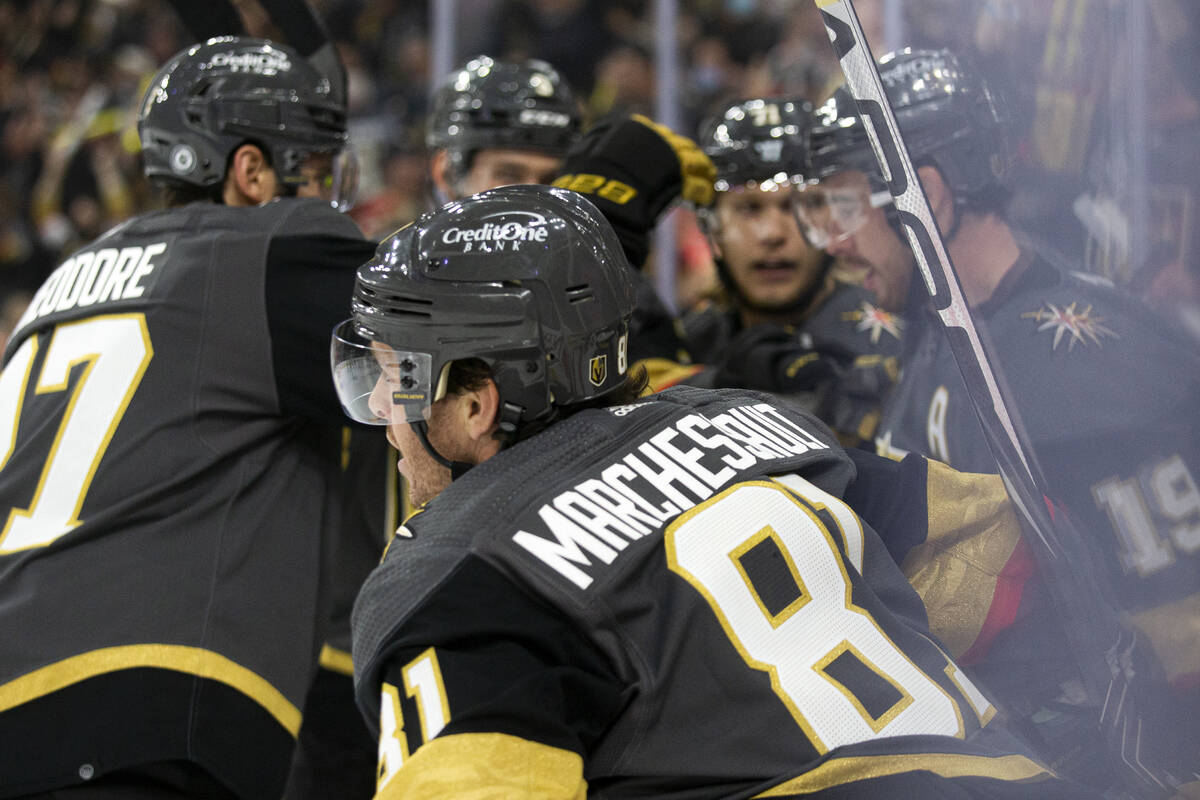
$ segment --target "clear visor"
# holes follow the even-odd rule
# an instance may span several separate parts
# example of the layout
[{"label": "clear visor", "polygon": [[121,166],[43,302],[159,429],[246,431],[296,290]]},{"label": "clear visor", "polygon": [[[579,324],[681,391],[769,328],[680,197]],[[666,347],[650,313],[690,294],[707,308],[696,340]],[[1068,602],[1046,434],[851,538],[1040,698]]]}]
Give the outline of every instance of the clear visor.
[{"label": "clear visor", "polygon": [[323,196],[336,210],[343,213],[349,211],[353,206],[357,198],[359,183],[359,163],[356,152],[348,145],[333,160],[332,170],[328,180],[327,194]]},{"label": "clear visor", "polygon": [[297,194],[302,197],[319,197],[327,202],[338,211],[344,213],[352,208],[357,196],[359,177],[359,164],[355,151],[348,146],[336,154],[324,153],[312,153],[306,157],[300,170],[301,176],[304,180]]},{"label": "clear visor", "polygon": [[893,202],[891,194],[886,191],[872,192],[864,188],[830,188],[818,183],[810,183],[798,188],[793,194],[792,205],[799,226],[808,243],[817,249],[825,249],[835,243],[846,240],[861,228],[868,218],[870,209],[883,207]]},{"label": "clear visor", "polygon": [[345,320],[334,329],[331,342],[331,367],[334,384],[343,409],[350,418],[362,423],[376,425],[423,421],[433,400],[432,356],[428,353],[397,350],[381,342],[364,340],[354,329],[353,320]]}]

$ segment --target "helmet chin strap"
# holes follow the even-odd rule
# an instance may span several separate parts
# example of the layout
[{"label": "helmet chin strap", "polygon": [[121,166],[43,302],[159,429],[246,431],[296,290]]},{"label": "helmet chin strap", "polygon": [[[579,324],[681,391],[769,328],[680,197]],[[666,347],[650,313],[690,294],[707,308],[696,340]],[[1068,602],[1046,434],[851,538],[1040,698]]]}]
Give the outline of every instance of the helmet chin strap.
[{"label": "helmet chin strap", "polygon": [[428,425],[426,421],[422,421],[409,423],[411,428],[416,432],[417,437],[426,451],[436,462],[449,469],[453,480],[457,480],[473,467],[472,463],[457,461],[452,461],[446,458],[434,448],[428,437]]},{"label": "helmet chin strap", "polygon": [[[475,465],[467,462],[453,461],[445,457],[435,449],[428,437],[428,423],[424,420],[408,423],[415,432],[418,439],[426,451],[436,462],[449,469],[453,480],[460,478]],[[504,446],[513,444],[523,410],[521,406],[509,403],[502,403],[498,423],[499,430],[504,438]]]}]

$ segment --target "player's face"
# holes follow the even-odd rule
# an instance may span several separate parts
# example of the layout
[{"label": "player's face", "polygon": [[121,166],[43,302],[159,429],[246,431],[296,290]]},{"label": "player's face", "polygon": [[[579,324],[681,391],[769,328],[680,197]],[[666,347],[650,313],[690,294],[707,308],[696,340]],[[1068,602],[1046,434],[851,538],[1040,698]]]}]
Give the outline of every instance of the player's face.
[{"label": "player's face", "polygon": [[755,185],[747,185],[719,194],[716,203],[717,230],[714,241],[742,300],[751,310],[769,312],[789,309],[820,275],[821,253],[808,245],[798,228],[791,209],[793,186],[786,185],[765,190]]},{"label": "player's face", "polygon": [[915,266],[911,251],[888,223],[884,207],[873,203],[869,181],[865,173],[858,171],[846,171],[821,181],[819,187],[827,192],[831,199],[829,216],[823,223],[826,241],[822,243],[829,254],[843,260],[851,270],[858,268],[864,271],[863,285],[875,294],[879,306],[890,311],[903,310]]},{"label": "player's face", "polygon": [[471,166],[460,185],[464,196],[503,186],[523,184],[549,184],[557,176],[562,160],[557,157],[533,151],[502,149],[485,149],[477,152],[472,160]]},{"label": "player's face", "polygon": [[332,183],[332,156],[328,154],[310,154],[305,160],[300,169],[301,176],[305,179],[305,183],[298,186],[296,191],[297,197],[329,199],[330,187]]},{"label": "player's face", "polygon": [[307,156],[301,167],[300,173],[306,181],[296,189],[296,196],[303,198],[319,198],[331,203],[341,210],[347,210],[353,203],[357,189],[358,177],[358,162],[352,150],[347,149],[336,155],[325,153],[314,153]]},{"label": "player's face", "polygon": [[[450,470],[432,457],[407,419],[404,407],[393,402],[393,394],[396,384],[396,376],[389,373],[387,364],[395,360],[387,357],[392,349],[381,343],[372,343],[384,357],[380,359],[383,368],[369,401],[370,408],[379,418],[387,420],[387,439],[400,455],[397,468],[406,481],[412,503],[417,506],[423,505],[449,486],[452,478]],[[446,403],[445,399],[432,404],[425,413],[428,423],[428,436],[436,449],[443,420]]]}]

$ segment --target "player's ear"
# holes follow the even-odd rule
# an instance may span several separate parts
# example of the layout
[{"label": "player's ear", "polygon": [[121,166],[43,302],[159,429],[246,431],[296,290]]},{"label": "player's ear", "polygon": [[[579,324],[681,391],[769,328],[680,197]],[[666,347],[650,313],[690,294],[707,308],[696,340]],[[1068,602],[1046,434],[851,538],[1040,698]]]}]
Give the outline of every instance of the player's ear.
[{"label": "player's ear", "polygon": [[430,162],[430,175],[435,187],[442,198],[449,200],[456,196],[452,186],[451,166],[447,150],[441,149],[434,152]]},{"label": "player's ear", "polygon": [[482,387],[463,392],[460,410],[460,420],[461,428],[469,440],[478,463],[499,451],[499,443],[492,437],[498,427],[500,407],[499,393],[496,384],[488,378]]},{"label": "player's ear", "polygon": [[263,151],[256,145],[248,143],[238,147],[232,156],[223,191],[223,198],[226,205],[235,206],[253,206],[260,205],[275,197],[278,189],[278,180]]}]

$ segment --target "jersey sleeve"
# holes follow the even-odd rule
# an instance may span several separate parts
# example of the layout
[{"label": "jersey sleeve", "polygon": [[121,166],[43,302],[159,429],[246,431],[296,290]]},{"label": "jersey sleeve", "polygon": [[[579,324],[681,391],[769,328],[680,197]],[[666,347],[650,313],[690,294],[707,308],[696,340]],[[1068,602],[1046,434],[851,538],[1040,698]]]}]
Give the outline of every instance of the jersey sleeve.
[{"label": "jersey sleeve", "polygon": [[1020,524],[998,475],[960,472],[941,463],[912,453],[898,463],[865,451],[849,449],[858,471],[844,498],[859,515],[875,529],[924,603],[932,630],[960,663],[969,665],[984,657],[994,639],[1013,624],[1027,583],[1033,574],[1033,557],[1021,537]]},{"label": "jersey sleeve", "polygon": [[505,797],[575,798],[585,796],[584,759],[624,704],[624,689],[598,650],[564,616],[525,594],[485,561],[470,555],[416,607],[386,644],[379,684],[379,789],[381,797],[469,797],[482,786],[503,787]]},{"label": "jersey sleeve", "polygon": [[339,425],[347,421],[336,396],[329,369],[329,342],[333,327],[349,316],[357,268],[373,256],[374,245],[349,231],[345,235],[311,234],[291,230],[273,237],[268,251],[265,294],[272,355],[281,411],[324,423]]}]

